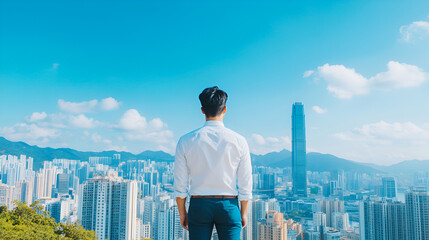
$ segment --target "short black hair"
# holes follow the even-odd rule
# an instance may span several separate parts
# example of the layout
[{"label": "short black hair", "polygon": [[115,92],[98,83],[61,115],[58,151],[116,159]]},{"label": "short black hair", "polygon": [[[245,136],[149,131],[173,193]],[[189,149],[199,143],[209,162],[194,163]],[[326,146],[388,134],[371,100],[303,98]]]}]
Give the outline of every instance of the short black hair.
[{"label": "short black hair", "polygon": [[216,86],[212,87],[210,87],[205,89],[200,93],[199,98],[200,101],[204,112],[207,117],[213,117],[217,116],[221,114],[225,107],[228,96],[227,93],[222,90],[221,90]]}]

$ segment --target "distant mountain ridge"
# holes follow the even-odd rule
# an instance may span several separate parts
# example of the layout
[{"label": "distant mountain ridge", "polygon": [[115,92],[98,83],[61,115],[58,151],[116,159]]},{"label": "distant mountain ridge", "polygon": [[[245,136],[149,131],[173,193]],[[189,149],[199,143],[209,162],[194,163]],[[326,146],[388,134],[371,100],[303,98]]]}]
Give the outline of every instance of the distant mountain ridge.
[{"label": "distant mountain ridge", "polygon": [[[145,151],[139,154],[135,154],[123,151],[104,151],[100,152],[86,151],[80,151],[68,148],[51,148],[49,147],[43,148],[36,146],[32,146],[26,143],[10,141],[0,136],[0,155],[6,154],[17,155],[23,154],[34,158],[34,167],[36,170],[43,167],[43,161],[51,161],[56,158],[75,159],[75,160],[88,161],[89,157],[94,156],[112,156],[117,153],[121,154],[121,161],[133,159],[151,159],[155,161],[174,161],[174,156],[162,151]],[[387,173],[397,175],[404,173],[410,173],[422,171],[429,171],[429,160],[413,160],[405,161],[389,166],[384,166],[367,163],[360,163],[337,157],[330,154],[324,154],[312,152],[307,154],[307,169],[311,171],[331,171],[337,169],[341,169],[345,171],[355,171],[365,173]],[[291,167],[291,152],[287,150],[283,150],[279,152],[272,152],[262,155],[251,154],[252,164],[258,166],[281,167]]]},{"label": "distant mountain ridge", "polygon": [[51,161],[56,158],[61,158],[85,161],[88,161],[89,157],[96,156],[111,156],[118,153],[121,155],[121,161],[124,161],[132,159],[152,159],[156,161],[173,161],[174,157],[171,155],[162,151],[145,151],[139,154],[133,154],[128,152],[122,151],[121,152],[115,151],[104,151],[100,152],[86,151],[80,151],[68,148],[51,148],[49,147],[43,148],[36,146],[32,146],[26,143],[22,142],[13,142],[8,140],[3,137],[0,137],[0,155],[6,154],[15,155],[19,156],[19,155],[23,154],[33,158],[33,164],[35,169],[43,168],[43,161]]},{"label": "distant mountain ridge", "polygon": [[[340,158],[330,154],[324,154],[312,152],[307,154],[307,170],[312,171],[331,171],[336,169],[340,169],[346,171],[353,171],[365,173],[375,173],[383,171],[363,164]],[[287,150],[283,150],[279,152],[273,152],[263,155],[252,155],[253,164],[258,165],[264,166],[279,167],[290,167],[292,163],[291,152]]]}]

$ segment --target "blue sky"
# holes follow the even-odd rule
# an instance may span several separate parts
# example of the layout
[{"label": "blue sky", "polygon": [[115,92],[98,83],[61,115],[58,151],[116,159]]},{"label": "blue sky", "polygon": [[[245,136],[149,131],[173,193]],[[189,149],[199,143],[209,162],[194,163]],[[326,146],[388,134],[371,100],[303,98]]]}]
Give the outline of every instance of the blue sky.
[{"label": "blue sky", "polygon": [[0,10],[0,135],[15,141],[20,140],[41,146],[69,147],[81,150],[100,150],[113,149],[140,152],[148,149],[172,152],[179,137],[203,124],[204,119],[199,109],[198,94],[206,87],[216,85],[229,93],[228,108],[225,124],[247,138],[252,152],[260,154],[290,148],[291,108],[294,101],[303,101],[306,113],[308,150],[332,154],[356,161],[389,164],[408,159],[429,159],[429,83],[429,1],[359,1],[211,2],[187,1],[183,2],[115,1],[55,1],[29,2],[1,1]]}]

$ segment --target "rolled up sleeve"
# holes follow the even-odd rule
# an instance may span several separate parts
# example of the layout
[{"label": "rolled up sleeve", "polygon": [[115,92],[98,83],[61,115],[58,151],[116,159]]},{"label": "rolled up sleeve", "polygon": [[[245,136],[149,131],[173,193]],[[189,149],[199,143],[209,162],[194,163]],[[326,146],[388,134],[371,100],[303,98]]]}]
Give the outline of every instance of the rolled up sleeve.
[{"label": "rolled up sleeve", "polygon": [[175,157],[174,170],[174,182],[175,196],[181,198],[186,198],[188,195],[188,177],[189,179],[188,171],[185,154],[184,155],[182,139],[181,141],[180,139],[177,145]]},{"label": "rolled up sleeve", "polygon": [[242,142],[243,147],[243,151],[238,168],[237,172],[238,180],[237,179],[238,193],[239,193],[238,198],[240,201],[247,200],[251,200],[252,198],[252,189],[253,185],[252,180],[252,171],[250,154],[248,145],[246,140],[244,140],[243,144]]}]

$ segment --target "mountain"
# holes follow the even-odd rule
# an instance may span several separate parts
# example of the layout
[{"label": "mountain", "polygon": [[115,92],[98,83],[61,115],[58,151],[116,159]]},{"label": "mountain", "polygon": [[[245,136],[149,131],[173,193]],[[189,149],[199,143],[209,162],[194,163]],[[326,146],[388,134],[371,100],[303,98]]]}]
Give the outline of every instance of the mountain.
[{"label": "mountain", "polygon": [[[121,155],[121,161],[133,159],[151,159],[155,161],[174,161],[174,156],[162,151],[147,151],[137,154],[121,151],[104,151],[100,152],[86,151],[80,151],[68,148],[43,148],[36,146],[32,146],[23,142],[12,142],[0,136],[0,155],[9,154],[18,156],[22,154],[33,157],[34,161],[33,163],[36,170],[43,167],[43,161],[51,161],[56,158],[62,158],[86,161],[92,156],[111,156],[118,153]],[[329,154],[313,153],[307,153],[307,169],[311,171],[330,171],[340,169],[347,171],[351,170],[366,173],[386,173],[396,175],[403,173],[409,175],[419,171],[429,169],[429,160],[413,160],[405,161],[389,166],[384,166],[366,163],[360,163],[341,158]],[[252,163],[257,166],[282,167],[291,167],[291,152],[287,150],[283,150],[279,152],[271,152],[264,155],[259,155],[251,154]]]},{"label": "mountain", "polygon": [[388,166],[382,166],[381,168],[385,171],[392,174],[397,175],[401,175],[399,174],[403,173],[407,174],[424,171],[427,172],[429,171],[429,160],[406,160],[408,161],[403,161],[399,163]]},{"label": "mountain", "polygon": [[[337,157],[333,155],[328,154],[314,153],[307,153],[307,169],[311,171],[330,171],[338,169],[341,169],[345,171],[349,171],[351,170],[359,172],[372,173],[380,172],[381,170],[359,163]],[[252,155],[252,161],[254,165],[266,166],[277,167],[291,167],[292,161],[291,156],[291,152],[287,150],[283,150],[279,152],[274,152],[268,153],[264,155]]]},{"label": "mountain", "polygon": [[160,151],[145,151],[141,153],[136,155],[128,152],[108,151],[97,152],[85,151],[78,151],[73,149],[67,148],[56,148],[58,149],[47,147],[48,148],[43,148],[36,146],[32,146],[26,143],[22,142],[13,142],[6,139],[0,136],[0,155],[7,154],[16,155],[18,156],[22,154],[33,157],[33,161],[34,169],[38,169],[43,167],[43,161],[51,161],[56,158],[74,159],[75,160],[88,161],[89,157],[96,156],[111,156],[118,153],[121,155],[121,160],[125,161],[132,159],[151,159],[157,161],[173,161],[174,157],[167,153]]}]

